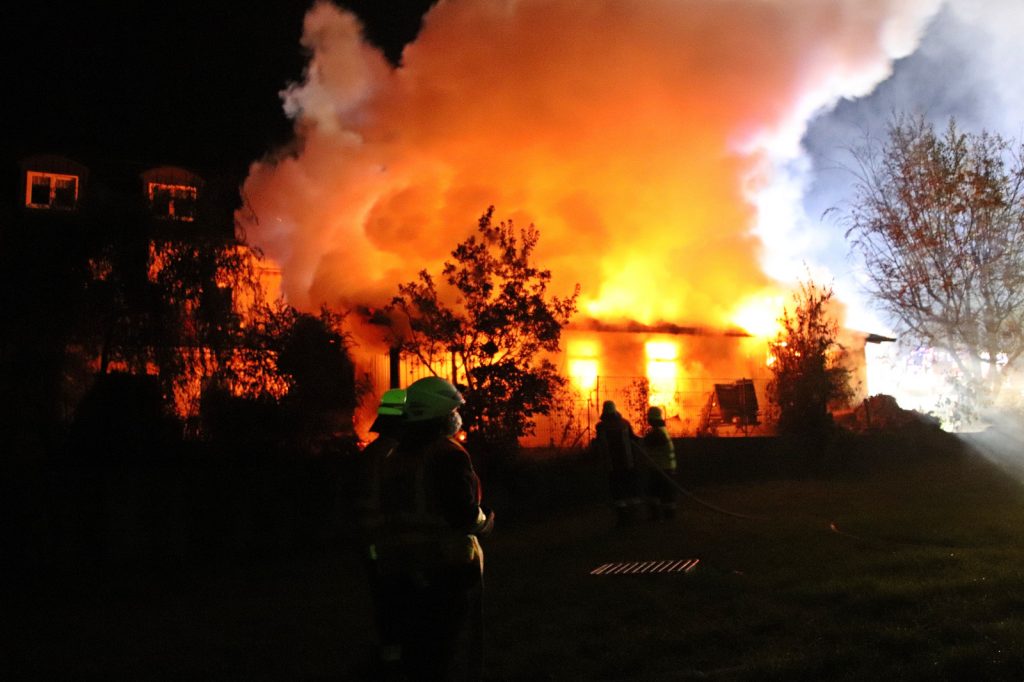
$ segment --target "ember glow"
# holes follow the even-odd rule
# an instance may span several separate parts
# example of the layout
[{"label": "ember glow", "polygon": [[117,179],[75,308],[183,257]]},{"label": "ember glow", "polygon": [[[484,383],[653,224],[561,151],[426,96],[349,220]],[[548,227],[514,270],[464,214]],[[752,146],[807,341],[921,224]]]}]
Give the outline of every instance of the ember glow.
[{"label": "ember glow", "polygon": [[541,228],[538,260],[553,271],[560,292],[582,284],[581,312],[603,320],[672,321],[728,327],[742,322],[740,303],[775,286],[760,267],[766,246],[754,232],[758,192],[771,187],[773,163],[794,151],[809,117],[839,97],[866,92],[889,72],[892,58],[910,51],[938,2],[786,0],[649,0],[639,3],[538,0],[441,0],[426,16],[420,37],[406,48],[401,68],[390,68],[379,51],[362,41],[355,17],[321,1],[307,15],[302,42],[313,54],[304,80],[283,92],[286,109],[296,122],[295,147],[254,165],[244,190],[253,210],[246,228],[251,239],[282,265],[287,298],[298,306],[382,304],[422,267],[435,270],[489,204],[496,204],[498,215]]}]

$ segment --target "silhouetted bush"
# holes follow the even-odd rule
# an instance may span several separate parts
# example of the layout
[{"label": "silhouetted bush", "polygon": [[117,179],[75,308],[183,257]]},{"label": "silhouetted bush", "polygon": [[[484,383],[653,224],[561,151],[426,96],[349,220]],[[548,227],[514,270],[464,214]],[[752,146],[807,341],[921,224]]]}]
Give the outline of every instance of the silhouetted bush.
[{"label": "silhouetted bush", "polygon": [[252,398],[234,396],[225,389],[213,387],[203,393],[200,406],[200,430],[204,441],[212,445],[219,452],[245,458],[260,452],[268,452],[277,448],[282,438],[283,424],[283,411],[279,402],[268,396]]},{"label": "silhouetted bush", "polygon": [[66,453],[73,462],[138,464],[172,456],[181,440],[182,426],[180,421],[166,412],[164,399],[158,379],[154,376],[113,373],[99,375],[79,405],[69,431],[69,439]]}]

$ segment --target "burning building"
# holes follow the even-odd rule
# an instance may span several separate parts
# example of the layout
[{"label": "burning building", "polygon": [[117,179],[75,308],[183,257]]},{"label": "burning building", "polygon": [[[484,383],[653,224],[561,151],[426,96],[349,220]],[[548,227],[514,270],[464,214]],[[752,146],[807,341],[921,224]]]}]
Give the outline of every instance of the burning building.
[{"label": "burning building", "polygon": [[[312,55],[303,79],[282,92],[286,112],[295,120],[296,143],[252,165],[244,190],[249,202],[248,236],[282,267],[284,293],[292,304],[312,310],[323,304],[344,310],[382,306],[423,268],[436,274],[453,247],[472,232],[475,218],[489,205],[519,225],[536,224],[541,236],[535,257],[554,274],[553,290],[562,295],[581,285],[580,317],[597,321],[597,327],[568,330],[563,368],[583,393],[612,386],[612,377],[646,377],[655,400],[678,401],[683,431],[697,428],[692,415],[715,382],[748,378],[763,386],[766,336],[770,335],[788,288],[767,274],[766,259],[788,249],[767,198],[783,180],[781,168],[799,158],[799,141],[812,115],[841,99],[865,93],[890,72],[893,59],[909,53],[939,2],[739,2],[656,0],[644,3],[474,0],[440,1],[424,17],[422,31],[395,66],[364,40],[357,18],[326,2],[318,2],[306,16],[302,42]],[[386,351],[369,333],[356,339],[369,363],[385,364]],[[751,337],[723,330],[745,329]]]},{"label": "burning building", "polygon": [[[766,389],[771,376],[770,339],[737,328],[719,329],[673,325],[609,324],[593,321],[573,323],[562,332],[561,352],[550,358],[569,384],[550,415],[538,419],[536,431],[522,442],[529,446],[576,446],[589,441],[605,400],[612,400],[638,430],[645,422],[647,407],[654,404],[665,409],[669,431],[676,437],[765,435],[773,432]],[[417,358],[378,345],[376,352],[358,354],[375,396],[388,388],[405,386],[426,375],[435,374],[465,384],[463,368],[454,354],[428,367]],[[868,349],[894,338],[840,329],[841,364],[850,371],[851,407],[869,396]],[[372,416],[369,410],[362,418],[368,424]],[[833,406],[843,412],[847,406]]]}]

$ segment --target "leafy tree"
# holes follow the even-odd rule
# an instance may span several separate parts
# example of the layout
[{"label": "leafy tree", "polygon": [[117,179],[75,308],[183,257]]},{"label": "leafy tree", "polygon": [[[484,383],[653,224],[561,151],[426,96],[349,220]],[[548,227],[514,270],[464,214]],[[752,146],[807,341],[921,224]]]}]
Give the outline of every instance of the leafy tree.
[{"label": "leafy tree", "polygon": [[98,348],[101,373],[106,373],[110,365],[125,367],[134,373],[146,373],[147,365],[157,368],[166,394],[181,393],[183,385],[189,382],[228,381],[245,366],[235,361],[239,349],[245,347],[249,332],[234,302],[236,296],[258,300],[262,295],[254,264],[258,255],[218,229],[195,229],[167,238],[157,234],[140,248],[127,251],[119,245],[107,261],[108,273],[102,281],[94,281],[90,285],[98,294],[93,300],[96,323],[84,329]]},{"label": "leafy tree", "polygon": [[322,307],[319,317],[297,312],[292,323],[284,327],[277,363],[279,370],[287,380],[289,388],[282,401],[289,423],[293,425],[291,440],[306,452],[319,452],[339,436],[353,436],[353,413],[367,387],[356,381],[355,368],[349,352],[350,338],[342,330],[343,316]]},{"label": "leafy tree", "polygon": [[235,349],[232,359],[241,365],[232,371],[219,373],[207,386],[202,395],[202,414],[204,435],[212,440],[286,448],[290,453],[321,454],[353,436],[353,412],[368,387],[357,378],[350,352],[350,336],[342,330],[344,316],[323,307],[318,315],[304,313],[279,302],[274,305],[260,306],[251,316],[242,345]]},{"label": "leafy tree", "polygon": [[820,434],[831,425],[831,417],[828,410],[829,404],[848,400],[850,396],[849,371],[841,365],[842,347],[837,343],[838,325],[827,309],[834,293],[831,288],[822,288],[809,280],[800,284],[800,288],[794,295],[792,313],[785,308],[779,321],[782,328],[771,346],[774,359],[771,365],[772,378],[767,387],[768,397],[778,411],[778,430],[784,434]]},{"label": "leafy tree", "polygon": [[[81,357],[98,362],[99,375],[125,370],[136,375],[156,372],[169,408],[179,413],[195,413],[201,389],[211,386],[251,396],[261,392],[275,393],[274,362],[259,350],[267,345],[260,337],[272,307],[265,303],[257,269],[260,253],[245,246],[234,233],[229,201],[214,190],[200,194],[193,221],[173,221],[154,217],[140,196],[118,197],[97,211],[89,231],[92,236],[88,261],[91,272],[85,283],[85,301],[74,329],[75,350]],[[247,300],[250,310],[243,312],[236,303]]]},{"label": "leafy tree", "polygon": [[450,361],[457,383],[464,384],[467,405],[461,410],[469,433],[492,445],[515,449],[517,438],[533,432],[536,414],[548,414],[565,380],[544,354],[558,352],[561,330],[575,312],[578,289],[567,299],[548,295],[551,273],[531,263],[540,232],[533,226],[518,231],[511,221],[493,224],[494,207],[490,207],[479,220],[477,232],[452,250],[453,260],[445,263],[441,273],[456,301],[449,304],[428,272],[421,271],[417,280],[399,286],[399,294],[391,301],[392,329],[403,351],[412,354],[437,373],[444,373]]},{"label": "leafy tree", "polygon": [[977,408],[990,404],[998,397],[1005,371],[1016,366],[1024,349],[1024,153],[1019,145],[990,132],[963,133],[952,119],[941,133],[922,117],[895,116],[883,145],[869,144],[857,151],[856,196],[844,216],[854,248],[864,257],[868,276],[868,290],[897,324],[899,332],[926,346],[946,351],[956,364],[965,402],[977,396]]}]

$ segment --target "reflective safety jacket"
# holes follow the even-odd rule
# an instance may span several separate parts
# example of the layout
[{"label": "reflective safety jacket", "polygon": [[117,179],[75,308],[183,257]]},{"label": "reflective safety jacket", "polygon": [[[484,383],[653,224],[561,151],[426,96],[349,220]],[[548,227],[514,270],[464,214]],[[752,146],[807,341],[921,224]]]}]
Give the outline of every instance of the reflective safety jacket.
[{"label": "reflective safety jacket", "polygon": [[651,426],[650,430],[646,433],[642,441],[644,449],[658,468],[665,471],[674,471],[676,467],[676,460],[673,442],[665,426]]},{"label": "reflective safety jacket", "polygon": [[370,540],[370,553],[381,573],[431,572],[474,563],[483,568],[483,553],[477,537],[490,531],[491,521],[480,506],[481,494],[480,485],[467,451],[452,439],[439,436],[428,443],[417,443],[407,438],[385,453],[371,452],[376,460],[370,468],[369,489],[363,497],[364,507],[363,523]]}]

